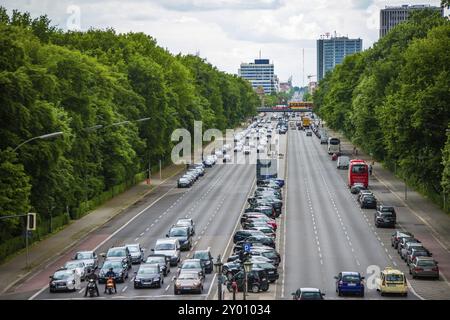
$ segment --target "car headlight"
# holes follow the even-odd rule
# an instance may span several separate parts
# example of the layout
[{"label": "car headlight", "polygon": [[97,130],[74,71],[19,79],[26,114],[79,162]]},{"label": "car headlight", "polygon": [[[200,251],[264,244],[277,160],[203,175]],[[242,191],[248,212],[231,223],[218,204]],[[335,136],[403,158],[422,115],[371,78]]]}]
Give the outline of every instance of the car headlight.
[{"label": "car headlight", "polygon": [[206,261],[205,263],[206,265],[210,265],[210,261]]}]

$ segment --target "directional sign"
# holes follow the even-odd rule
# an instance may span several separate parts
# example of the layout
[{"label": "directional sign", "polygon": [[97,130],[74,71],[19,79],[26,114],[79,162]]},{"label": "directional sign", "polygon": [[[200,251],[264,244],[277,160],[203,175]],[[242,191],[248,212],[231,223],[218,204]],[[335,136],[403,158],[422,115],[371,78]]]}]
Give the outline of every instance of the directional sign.
[{"label": "directional sign", "polygon": [[245,243],[244,246],[244,252],[250,252],[251,248],[251,243]]}]

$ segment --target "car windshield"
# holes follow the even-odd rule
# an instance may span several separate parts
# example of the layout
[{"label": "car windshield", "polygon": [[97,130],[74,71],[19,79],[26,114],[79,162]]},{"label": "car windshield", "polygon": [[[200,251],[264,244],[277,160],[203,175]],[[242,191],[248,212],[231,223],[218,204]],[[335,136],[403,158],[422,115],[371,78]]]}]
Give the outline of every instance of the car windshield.
[{"label": "car windshield", "polygon": [[352,165],[352,173],[361,174],[363,174],[367,172],[367,165],[365,164],[356,164]]},{"label": "car windshield", "polygon": [[125,250],[123,249],[110,249],[108,252],[107,257],[119,257],[126,256]]},{"label": "car windshield", "polygon": [[148,267],[140,268],[138,272],[138,275],[144,275],[153,274],[157,274],[158,272],[158,268],[153,266],[152,267]]},{"label": "car windshield", "polygon": [[301,299],[321,299],[321,294],[318,292],[302,292],[301,297]]},{"label": "car windshield", "polygon": [[117,269],[122,268],[122,264],[120,262],[112,261],[106,261],[103,266],[103,269],[109,270],[110,268]]},{"label": "car windshield", "polygon": [[180,273],[178,279],[187,280],[198,280],[198,275],[197,275],[194,273]]},{"label": "car windshield", "polygon": [[146,263],[154,263],[165,264],[165,257],[148,257],[146,261]]},{"label": "car windshield", "polygon": [[386,275],[386,279],[389,283],[389,281],[395,282],[399,282],[403,281],[403,275],[401,274],[390,274]]},{"label": "car windshield", "polygon": [[181,219],[177,221],[177,224],[180,225],[191,225],[191,222],[189,220],[185,220]]},{"label": "car windshield", "polygon": [[172,237],[187,236],[188,232],[187,233],[187,229],[183,228],[172,228],[170,231],[169,236]]},{"label": "car windshield", "polygon": [[200,269],[201,267],[200,263],[198,262],[184,262],[182,266],[182,269]]},{"label": "car windshield", "polygon": [[349,275],[344,275],[343,277],[343,281],[346,282],[358,282],[360,281],[360,277],[358,275],[354,275],[353,274]]},{"label": "car windshield", "polygon": [[433,267],[435,266],[435,262],[431,260],[422,260],[418,261],[417,265],[423,267]]},{"label": "car windshield", "polygon": [[394,210],[394,208],[390,207],[382,207],[381,210],[381,212],[393,212]]},{"label": "car windshield", "polygon": [[391,212],[384,212],[380,215],[385,216],[393,216],[393,213]]},{"label": "car windshield", "polygon": [[63,271],[58,271],[60,272],[56,272],[53,276],[53,279],[56,280],[61,280],[68,279],[72,274],[71,272]]},{"label": "car windshield", "polygon": [[139,247],[137,246],[128,246],[129,251],[132,252],[139,252]]},{"label": "car windshield", "polygon": [[175,248],[175,244],[173,243],[161,243],[156,245],[155,250],[174,250]]},{"label": "car windshield", "polygon": [[194,259],[197,259],[208,260],[209,258],[208,252],[195,252],[193,256]]},{"label": "car windshield", "polygon": [[80,262],[68,262],[65,264],[65,268],[70,269],[78,268],[83,267],[84,267],[84,263]]},{"label": "car windshield", "polygon": [[87,253],[89,252],[83,253],[85,252],[79,252],[81,253],[77,253],[76,258],[77,260],[88,259],[93,259],[93,253]]},{"label": "car windshield", "polygon": [[336,138],[331,138],[329,141],[330,144],[332,145],[336,145],[340,144],[340,140]]},{"label": "car windshield", "polygon": [[276,258],[277,256],[274,252],[268,251],[266,252],[262,252],[261,255],[268,258]]}]

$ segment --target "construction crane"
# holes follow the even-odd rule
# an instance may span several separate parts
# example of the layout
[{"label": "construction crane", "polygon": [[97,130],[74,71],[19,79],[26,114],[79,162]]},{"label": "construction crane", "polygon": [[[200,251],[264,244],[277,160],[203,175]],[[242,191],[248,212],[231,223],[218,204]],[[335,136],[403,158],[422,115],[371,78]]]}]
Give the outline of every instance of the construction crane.
[{"label": "construction crane", "polygon": [[311,81],[309,80],[313,77],[316,77],[316,75],[309,75],[307,77],[309,82]]}]

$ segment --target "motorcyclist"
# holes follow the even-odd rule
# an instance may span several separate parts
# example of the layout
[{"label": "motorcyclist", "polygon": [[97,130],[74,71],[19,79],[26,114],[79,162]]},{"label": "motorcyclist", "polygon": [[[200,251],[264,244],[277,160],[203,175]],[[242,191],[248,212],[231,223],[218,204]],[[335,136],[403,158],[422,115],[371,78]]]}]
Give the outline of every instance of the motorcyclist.
[{"label": "motorcyclist", "polygon": [[105,275],[105,276],[107,279],[105,283],[105,292],[106,294],[107,290],[108,279],[111,278],[113,282],[115,293],[117,293],[115,277],[115,272],[114,274],[113,268],[110,268],[108,272]]},{"label": "motorcyclist", "polygon": [[[90,270],[90,273],[86,276],[86,280],[87,280],[89,284],[89,280],[93,280],[94,286],[95,284],[95,289],[98,297],[99,295],[99,290],[97,284],[98,277],[95,273],[94,270]],[[86,297],[88,293],[88,288],[87,286],[85,292],[84,296]]]}]

